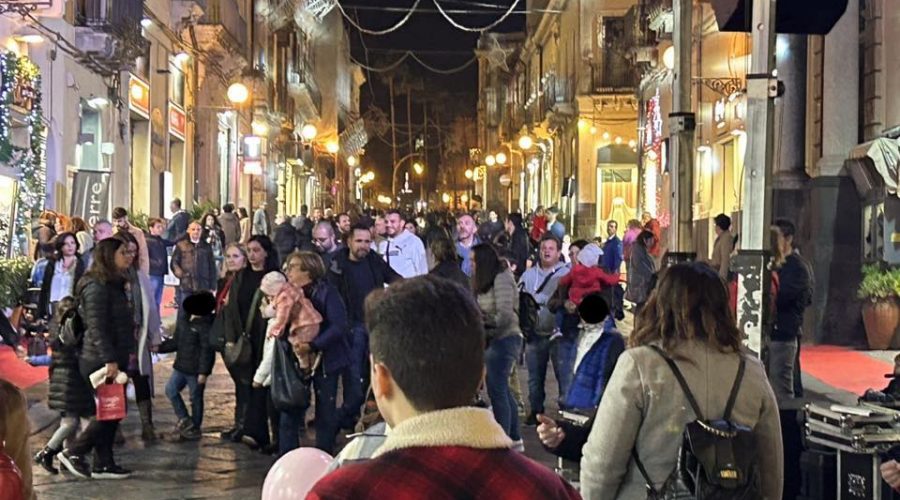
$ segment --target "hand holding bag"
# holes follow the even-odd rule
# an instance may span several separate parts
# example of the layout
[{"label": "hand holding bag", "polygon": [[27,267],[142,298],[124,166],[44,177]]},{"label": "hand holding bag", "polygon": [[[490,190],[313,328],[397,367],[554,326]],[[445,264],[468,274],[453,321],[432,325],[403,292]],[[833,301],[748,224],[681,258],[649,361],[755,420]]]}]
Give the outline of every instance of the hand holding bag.
[{"label": "hand holding bag", "polygon": [[310,379],[299,366],[299,362],[293,351],[291,343],[282,336],[275,339],[275,344],[273,354],[270,395],[274,407],[280,411],[303,409],[308,407],[310,402]]},{"label": "hand holding bag", "polygon": [[251,361],[252,347],[250,343],[249,332],[258,313],[258,308],[262,293],[258,288],[254,295],[249,312],[244,326],[239,337],[233,342],[227,342],[224,347],[223,356],[226,366],[232,367],[233,366],[246,365]]},{"label": "hand holding bag", "polygon": [[96,387],[95,399],[96,409],[96,420],[101,421],[113,421],[125,419],[127,411],[125,385],[117,383],[104,383]]}]

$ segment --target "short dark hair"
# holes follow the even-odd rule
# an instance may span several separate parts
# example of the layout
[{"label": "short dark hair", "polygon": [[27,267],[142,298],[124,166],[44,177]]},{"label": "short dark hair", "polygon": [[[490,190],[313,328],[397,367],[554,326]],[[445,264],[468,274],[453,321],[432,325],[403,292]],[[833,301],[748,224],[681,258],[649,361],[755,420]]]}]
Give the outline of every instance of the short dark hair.
[{"label": "short dark hair", "polygon": [[123,207],[115,207],[112,212],[112,216],[114,219],[118,219],[123,217],[127,217],[128,213],[126,209]]},{"label": "short dark hair", "polygon": [[475,398],[482,379],[484,363],[485,334],[481,313],[472,296],[460,285],[448,280],[434,276],[424,276],[392,284],[390,288],[371,293],[366,301],[366,324],[370,334],[370,348],[374,361],[387,367],[393,379],[416,410],[423,412],[469,406]]},{"label": "short dark hair", "polygon": [[398,215],[402,221],[406,222],[408,220],[405,214],[399,209],[395,208],[390,208],[392,209],[388,209],[385,213],[385,216],[388,216],[394,214]]},{"label": "short dark hair", "polygon": [[165,221],[161,218],[153,217],[148,220],[148,228],[152,228],[153,226],[157,224],[161,224],[165,225]]},{"label": "short dark hair", "polygon": [[458,261],[458,255],[456,247],[453,241],[444,236],[434,238],[430,243],[429,247],[436,263],[439,263],[447,261],[454,262]]},{"label": "short dark hair", "polygon": [[232,203],[226,203],[222,208],[224,213],[231,213],[233,212],[235,207]]},{"label": "short dark hair", "polygon": [[562,247],[562,243],[559,238],[558,238],[553,234],[548,232],[543,235],[540,240],[539,245],[540,246],[546,241],[551,241],[555,243],[558,251],[561,251]]},{"label": "short dark hair", "polygon": [[787,219],[776,219],[774,224],[780,231],[785,238],[794,237],[796,233],[796,227],[793,222]]},{"label": "short dark hair", "polygon": [[362,222],[358,222],[352,225],[349,231],[350,238],[354,235],[356,231],[362,231],[370,233],[370,226],[369,226]]},{"label": "short dark hair", "polygon": [[171,204],[173,204],[180,208],[181,208],[182,204],[181,200],[178,198],[174,198],[173,200],[172,198]]},{"label": "short dark hair", "polygon": [[732,222],[731,218],[723,213],[718,215],[713,219],[717,227],[723,231],[727,231],[731,228]]}]

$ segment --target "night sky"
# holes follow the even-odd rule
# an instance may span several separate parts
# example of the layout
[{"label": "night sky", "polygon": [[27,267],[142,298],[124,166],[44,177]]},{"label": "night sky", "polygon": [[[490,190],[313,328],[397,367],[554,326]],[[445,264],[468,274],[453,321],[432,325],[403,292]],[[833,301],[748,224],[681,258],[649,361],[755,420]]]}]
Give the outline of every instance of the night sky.
[{"label": "night sky", "polygon": [[[415,12],[406,24],[390,34],[379,36],[363,34],[344,19],[351,44],[353,58],[364,65],[381,68],[392,65],[408,50],[412,51],[429,65],[441,69],[457,68],[472,58],[479,35],[455,28],[438,12],[433,0],[421,0]],[[395,78],[402,79],[404,73],[422,82],[422,90],[413,91],[412,119],[414,136],[422,134],[423,110],[419,99],[439,99],[440,105],[431,101],[429,123],[434,120],[436,111],[441,114],[442,130],[458,115],[469,117],[474,128],[477,97],[477,62],[455,75],[435,74],[410,59],[394,71]],[[378,31],[389,28],[402,19],[415,0],[339,0],[347,14],[365,28]],[[498,19],[512,4],[514,0],[437,0],[448,14],[458,23],[470,27],[482,27]],[[391,134],[388,128],[382,139],[371,137],[362,166],[376,171],[376,187],[386,194],[390,189],[390,175],[392,160],[390,143]],[[368,81],[361,90],[361,111],[363,115],[374,105],[379,108],[390,118],[389,92],[384,77],[387,73],[366,71]],[[409,153],[406,96],[395,86],[395,106],[397,125],[398,158]],[[492,32],[511,32],[524,30],[526,0],[521,0],[514,13]],[[427,136],[428,164],[438,166],[436,127],[429,127]],[[426,168],[430,188],[437,181],[437,168]]]}]

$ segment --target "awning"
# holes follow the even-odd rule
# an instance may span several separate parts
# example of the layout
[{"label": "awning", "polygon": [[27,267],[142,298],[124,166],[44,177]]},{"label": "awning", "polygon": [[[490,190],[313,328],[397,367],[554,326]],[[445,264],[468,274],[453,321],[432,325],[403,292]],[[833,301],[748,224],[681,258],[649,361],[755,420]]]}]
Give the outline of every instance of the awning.
[{"label": "awning", "polygon": [[873,189],[882,188],[889,194],[897,196],[900,179],[900,145],[895,139],[879,138],[872,141],[856,146],[850,153],[845,163],[846,167],[854,181],[860,196],[867,197]]}]

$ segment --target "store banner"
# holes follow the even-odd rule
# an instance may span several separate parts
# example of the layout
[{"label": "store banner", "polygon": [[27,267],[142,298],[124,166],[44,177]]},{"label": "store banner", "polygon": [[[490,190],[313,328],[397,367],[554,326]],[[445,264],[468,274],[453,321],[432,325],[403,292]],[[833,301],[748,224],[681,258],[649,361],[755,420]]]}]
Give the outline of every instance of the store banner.
[{"label": "store banner", "polygon": [[70,216],[83,218],[91,226],[101,219],[107,219],[109,212],[109,182],[110,172],[79,170],[74,176]]}]

